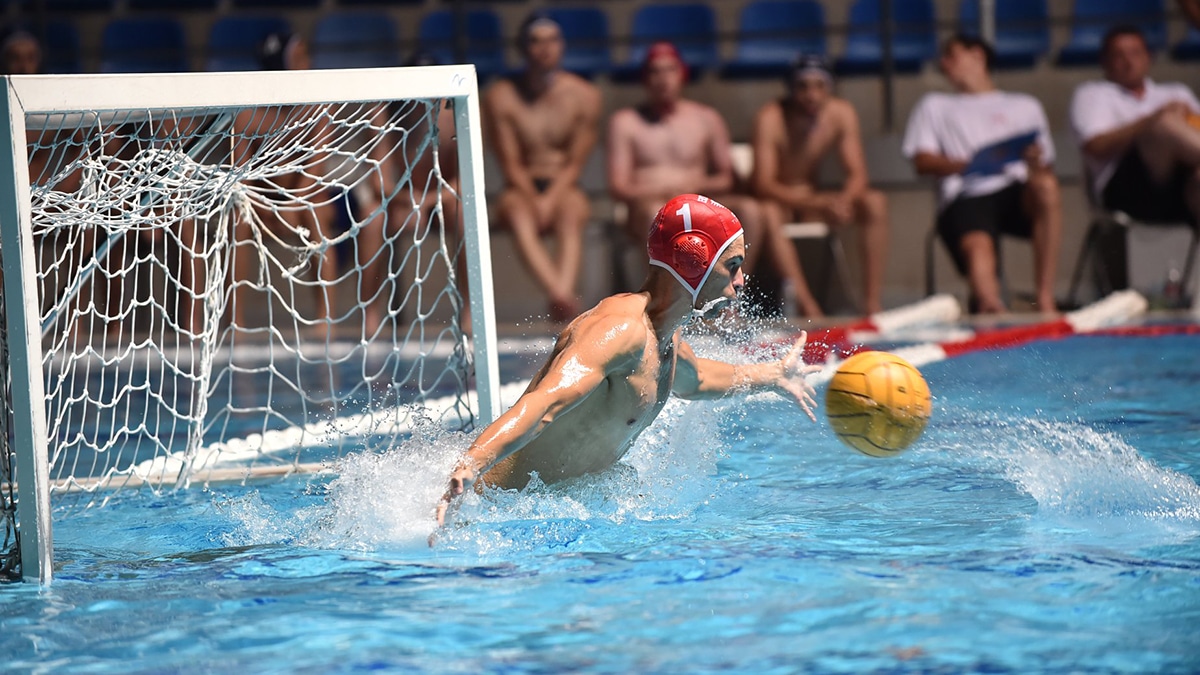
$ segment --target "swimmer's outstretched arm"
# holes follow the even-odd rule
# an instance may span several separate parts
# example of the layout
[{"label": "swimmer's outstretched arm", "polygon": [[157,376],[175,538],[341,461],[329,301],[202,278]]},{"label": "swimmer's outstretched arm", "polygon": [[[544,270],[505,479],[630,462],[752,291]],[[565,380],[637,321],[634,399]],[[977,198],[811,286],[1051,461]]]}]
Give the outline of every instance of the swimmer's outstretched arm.
[{"label": "swimmer's outstretched arm", "polygon": [[648,336],[646,329],[635,322],[621,321],[618,325],[602,318],[583,318],[574,325],[570,334],[560,339],[560,346],[518,401],[480,433],[451,474],[448,489],[436,508],[437,522],[441,527],[451,501],[465,492],[477,478],[484,475],[497,464],[526,446],[535,439],[559,417],[583,401],[612,373],[622,369],[631,369],[644,350]]},{"label": "swimmer's outstretched arm", "polygon": [[782,359],[774,362],[738,365],[698,357],[687,343],[680,343],[674,388],[674,394],[686,399],[713,399],[735,391],[773,390],[791,396],[808,416],[815,422],[815,389],[803,379],[806,375],[820,371],[821,365],[805,365],[802,358],[807,336],[803,331],[796,343]]}]

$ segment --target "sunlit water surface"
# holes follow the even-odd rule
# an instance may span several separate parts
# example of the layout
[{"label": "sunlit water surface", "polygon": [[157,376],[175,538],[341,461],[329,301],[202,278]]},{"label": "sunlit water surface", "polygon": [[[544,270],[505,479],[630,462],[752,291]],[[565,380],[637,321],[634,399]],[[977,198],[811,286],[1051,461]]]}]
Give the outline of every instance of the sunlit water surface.
[{"label": "sunlit water surface", "polygon": [[[55,522],[56,581],[44,590],[30,584],[1,587],[5,672],[530,672],[1118,672],[1200,672],[1200,339],[1193,337],[1123,338],[1086,337],[958,358],[923,369],[935,395],[933,420],[918,445],[894,459],[869,459],[839,444],[823,421],[814,425],[782,398],[766,395],[707,403],[672,402],[620,465],[608,473],[565,485],[472,496],[432,549],[432,508],[467,437],[426,432],[401,445],[347,457],[335,477],[164,494],[123,493],[105,508],[76,512]],[[708,347],[717,357],[744,358],[744,348]]]}]

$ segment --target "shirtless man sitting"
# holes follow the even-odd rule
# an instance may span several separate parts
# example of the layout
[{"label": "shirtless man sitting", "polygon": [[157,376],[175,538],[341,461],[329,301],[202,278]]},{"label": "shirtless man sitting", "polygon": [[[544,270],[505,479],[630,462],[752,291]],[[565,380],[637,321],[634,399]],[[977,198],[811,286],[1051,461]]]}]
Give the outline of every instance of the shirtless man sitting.
[{"label": "shirtless man sitting", "polygon": [[714,108],[681,97],[687,77],[687,67],[676,47],[670,42],[659,42],[649,47],[642,70],[647,100],[640,105],[619,110],[610,117],[606,156],[609,191],[614,198],[628,207],[626,227],[631,240],[639,243],[645,240],[647,229],[661,204],[680,193],[695,192],[706,194],[728,205],[742,222],[749,244],[744,269],[751,271],[761,245],[762,215],[758,201],[749,196],[733,194],[734,176],[730,154],[730,135],[725,121]]},{"label": "shirtless man sitting", "polygon": [[[595,145],[601,100],[599,90],[587,81],[560,68],[565,45],[559,25],[545,14],[534,13],[523,23],[518,36],[519,46],[528,66],[520,75],[492,84],[483,100],[484,118],[491,144],[501,165],[506,184],[497,208],[498,223],[512,231],[519,256],[549,298],[551,320],[565,321],[578,312],[577,284],[582,256],[582,238],[591,211],[587,197],[577,185],[584,163]],[[552,257],[541,237],[552,230],[557,236],[557,261]]]},{"label": "shirtless man sitting", "polygon": [[[767,202],[768,227],[775,232],[784,219],[823,221],[833,227],[856,224],[862,227],[862,252],[864,275],[865,310],[869,314],[882,310],[881,294],[888,235],[887,201],[884,193],[870,188],[857,114],[850,102],[832,95],[832,75],[825,61],[819,57],[801,56],[790,69],[787,80],[789,95],[767,103],[759,111],[754,124],[755,187],[757,194]],[[780,271],[794,286],[799,311],[805,316],[818,317],[822,312],[805,281],[793,248],[787,245],[791,260]],[[816,185],[818,168],[825,157],[835,153],[846,176],[841,190],[823,192]]]},{"label": "shirtless man sitting", "polygon": [[685,399],[713,399],[735,391],[773,390],[791,396],[814,422],[814,390],[803,378],[821,367],[802,364],[804,334],[782,361],[736,366],[698,357],[680,337],[682,327],[692,318],[734,299],[745,284],[741,267],[746,253],[741,224],[731,211],[709,198],[689,193],[672,199],[656,214],[649,236],[648,249],[651,266],[640,292],[614,295],[572,321],[559,336],[552,354],[517,403],[482,431],[453,471],[446,494],[437,507],[437,522],[443,525],[449,505],[476,481],[510,490],[525,487],[534,472],[548,484],[605,470],[620,460],[663,407],[672,392]]}]

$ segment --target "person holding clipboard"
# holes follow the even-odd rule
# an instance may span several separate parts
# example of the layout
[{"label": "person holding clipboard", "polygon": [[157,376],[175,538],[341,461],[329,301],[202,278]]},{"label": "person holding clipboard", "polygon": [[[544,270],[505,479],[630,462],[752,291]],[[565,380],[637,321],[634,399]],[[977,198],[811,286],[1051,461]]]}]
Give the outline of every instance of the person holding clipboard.
[{"label": "person holding clipboard", "polygon": [[959,271],[969,281],[971,311],[979,313],[998,313],[1006,311],[999,280],[998,236],[1002,233],[1033,240],[1036,305],[1041,312],[1055,312],[1054,283],[1062,229],[1059,184],[1051,168],[1055,153],[1042,103],[1028,94],[997,90],[991,76],[992,49],[979,38],[960,34],[949,39],[942,47],[939,66],[955,91],[927,93],[917,104],[908,120],[902,150],[919,174],[938,178],[938,231]]}]

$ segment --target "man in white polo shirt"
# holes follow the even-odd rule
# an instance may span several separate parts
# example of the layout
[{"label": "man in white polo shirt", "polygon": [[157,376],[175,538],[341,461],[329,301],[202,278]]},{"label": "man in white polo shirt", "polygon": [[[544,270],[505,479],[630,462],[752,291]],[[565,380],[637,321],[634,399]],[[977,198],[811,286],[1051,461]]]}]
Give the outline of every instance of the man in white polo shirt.
[{"label": "man in white polo shirt", "polygon": [[1134,26],[1119,26],[1109,30],[1102,43],[1101,58],[1106,80],[1085,82],[1076,89],[1070,107],[1071,124],[1079,142],[1092,182],[1093,197],[1105,208],[1122,211],[1137,219],[1152,222],[1200,221],[1200,103],[1186,84],[1155,82],[1148,77],[1151,59],[1143,34]]},{"label": "man in white polo shirt", "polygon": [[1055,155],[1044,110],[1037,99],[1022,93],[999,91],[989,74],[993,54],[989,45],[971,36],[957,35],[944,43],[939,64],[955,92],[926,94],[918,103],[909,118],[902,149],[918,173],[938,178],[938,231],[961,274],[965,275],[971,289],[971,311],[996,314],[1006,310],[997,273],[999,267],[997,237],[1002,233],[1033,239],[1037,309],[1048,313],[1056,310],[1053,290],[1061,233],[1061,213],[1058,181],[1050,167]]}]

